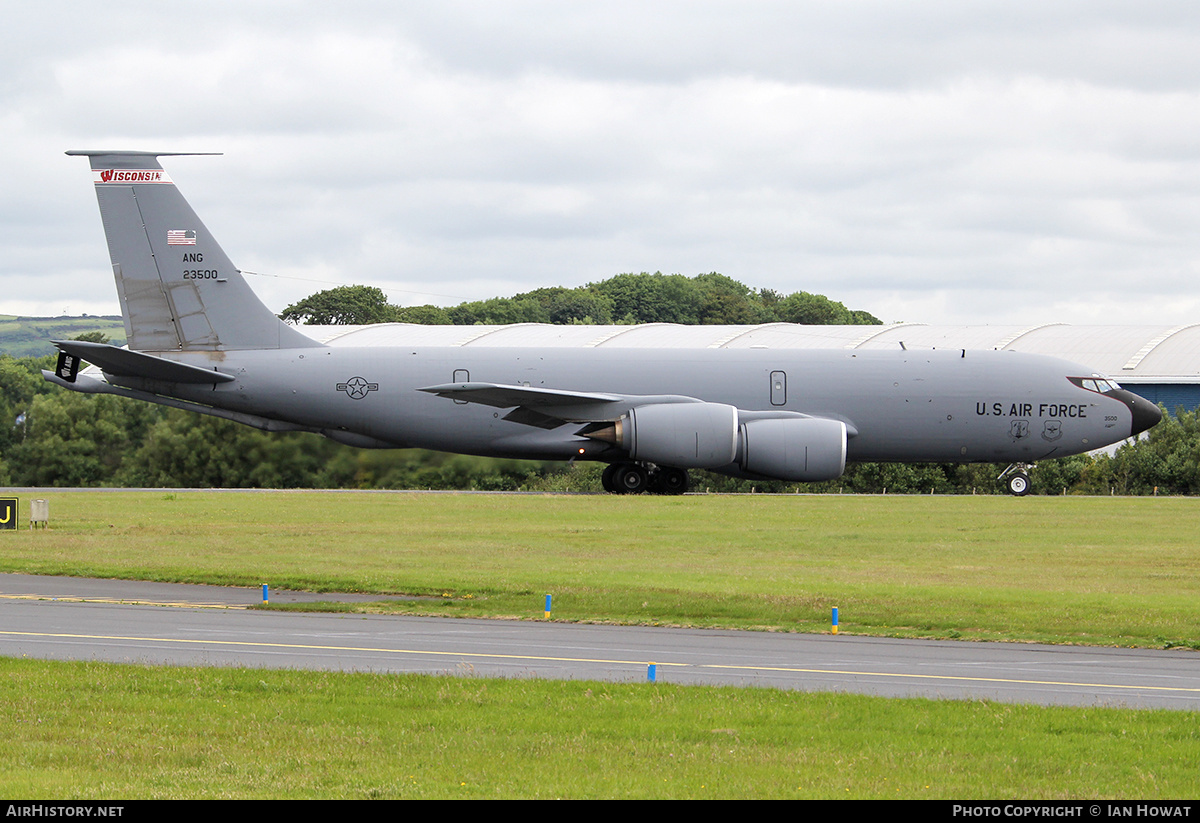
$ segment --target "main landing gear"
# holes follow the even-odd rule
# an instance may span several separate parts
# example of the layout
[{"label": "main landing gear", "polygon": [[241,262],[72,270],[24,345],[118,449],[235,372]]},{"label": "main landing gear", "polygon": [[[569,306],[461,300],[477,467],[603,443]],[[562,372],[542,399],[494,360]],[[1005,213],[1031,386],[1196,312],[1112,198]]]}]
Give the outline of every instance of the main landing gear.
[{"label": "main landing gear", "polygon": [[613,463],[604,470],[602,477],[602,484],[605,491],[620,494],[631,494],[646,493],[676,495],[684,494],[689,489],[689,479],[686,470],[674,467],[660,467],[652,464],[630,463]]},{"label": "main landing gear", "polygon": [[1013,463],[996,479],[1004,481],[1006,490],[1009,494],[1016,496],[1024,496],[1030,493],[1031,487],[1029,472],[1033,469],[1033,464]]}]

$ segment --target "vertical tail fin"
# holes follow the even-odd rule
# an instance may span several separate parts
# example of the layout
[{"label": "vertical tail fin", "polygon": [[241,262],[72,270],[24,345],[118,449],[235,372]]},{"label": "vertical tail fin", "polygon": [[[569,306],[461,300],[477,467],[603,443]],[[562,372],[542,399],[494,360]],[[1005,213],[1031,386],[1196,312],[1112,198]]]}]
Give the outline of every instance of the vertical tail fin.
[{"label": "vertical tail fin", "polygon": [[143,351],[278,349],[312,347],[321,345],[281,321],[261,302],[163,170],[157,158],[173,153],[75,150],[66,154],[89,157],[130,348]]}]

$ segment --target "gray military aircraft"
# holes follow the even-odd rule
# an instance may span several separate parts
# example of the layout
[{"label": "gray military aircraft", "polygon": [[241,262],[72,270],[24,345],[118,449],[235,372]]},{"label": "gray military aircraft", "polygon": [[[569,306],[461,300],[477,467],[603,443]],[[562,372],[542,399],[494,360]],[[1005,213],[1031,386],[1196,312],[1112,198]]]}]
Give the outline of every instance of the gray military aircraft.
[{"label": "gray military aircraft", "polygon": [[89,158],[128,337],[128,347],[58,340],[59,363],[45,379],[73,391],[114,394],[224,418],[266,430],[315,432],[350,446],[369,448],[418,447],[484,456],[608,462],[603,485],[611,492],[683,493],[688,487],[688,469],[708,469],[739,477],[808,482],[838,478],[848,461],[1005,462],[1008,491],[1028,493],[1028,467],[1036,461],[1101,448],[1142,432],[1160,421],[1159,408],[1085,367],[1058,359],[1006,351],[935,350],[855,351],[752,348],[608,348],[325,345],[282,322],[263,305],[157,161],[171,152],[69,151]]}]

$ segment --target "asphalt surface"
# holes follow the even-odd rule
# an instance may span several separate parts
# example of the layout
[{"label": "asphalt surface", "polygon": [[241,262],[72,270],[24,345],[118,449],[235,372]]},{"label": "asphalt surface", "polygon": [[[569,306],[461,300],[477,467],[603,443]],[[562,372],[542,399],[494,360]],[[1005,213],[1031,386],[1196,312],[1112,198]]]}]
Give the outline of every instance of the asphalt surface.
[{"label": "asphalt surface", "polygon": [[[1047,705],[1114,706],[1200,710],[1200,653],[1184,650],[1137,650],[994,643],[947,642],[822,635],[577,625],[537,621],[504,621],[278,612],[246,609],[262,599],[261,589],[253,589],[0,574],[0,656],[141,663],[597,680],[645,682],[652,662],[658,682],[725,685],[951,699],[980,699]],[[271,592],[270,601],[379,600],[378,596]]]}]

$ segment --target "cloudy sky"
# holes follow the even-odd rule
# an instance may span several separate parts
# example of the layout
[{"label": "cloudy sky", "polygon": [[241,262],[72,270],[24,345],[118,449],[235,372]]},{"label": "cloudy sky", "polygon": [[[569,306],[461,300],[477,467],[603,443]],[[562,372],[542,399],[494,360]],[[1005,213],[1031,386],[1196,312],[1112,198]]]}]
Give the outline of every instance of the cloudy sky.
[{"label": "cloudy sky", "polygon": [[225,152],[223,157],[165,158],[167,171],[274,311],[320,288],[359,283],[380,286],[396,304],[452,304],[554,285],[577,286],[622,272],[723,273],[754,287],[822,293],[888,321],[943,323],[1200,323],[1200,4],[1185,2],[862,0],[742,2],[456,2],[90,2],[0,0],[0,313],[45,315],[119,312],[86,161],[62,151],[98,148]]}]

